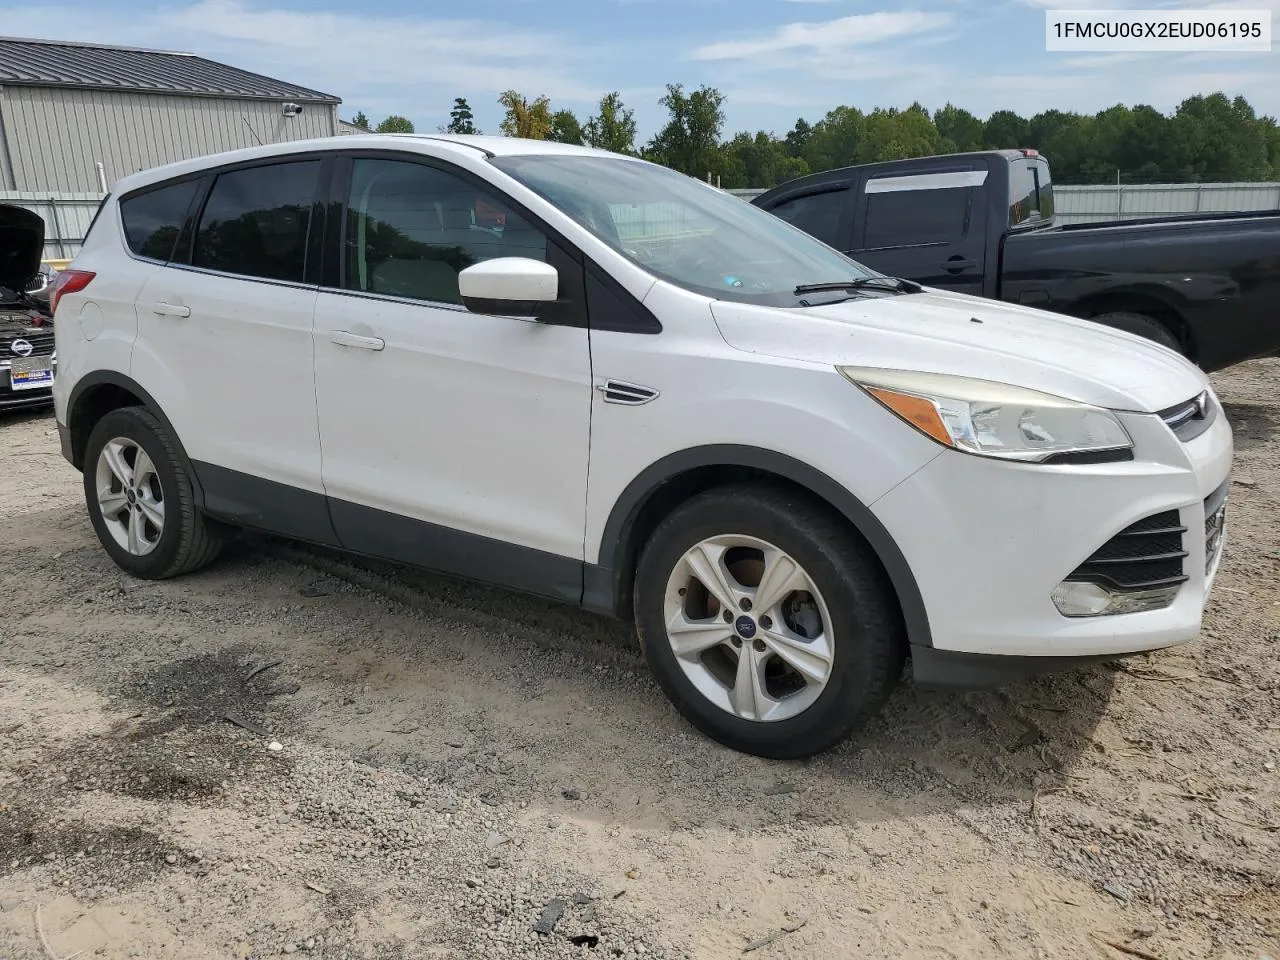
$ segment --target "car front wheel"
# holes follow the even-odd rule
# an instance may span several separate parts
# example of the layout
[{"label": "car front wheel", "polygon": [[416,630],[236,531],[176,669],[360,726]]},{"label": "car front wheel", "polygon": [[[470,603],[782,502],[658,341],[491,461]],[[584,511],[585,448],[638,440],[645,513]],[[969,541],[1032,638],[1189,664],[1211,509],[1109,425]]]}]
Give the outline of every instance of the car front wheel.
[{"label": "car front wheel", "polygon": [[764,486],[709,490],[676,509],[655,531],[640,557],[635,592],[637,623],[648,663],[665,693],[688,720],[717,742],[746,753],[780,759],[816,754],[838,743],[881,707],[902,672],[906,645],[893,594],[867,546],[830,511],[798,495]]}]

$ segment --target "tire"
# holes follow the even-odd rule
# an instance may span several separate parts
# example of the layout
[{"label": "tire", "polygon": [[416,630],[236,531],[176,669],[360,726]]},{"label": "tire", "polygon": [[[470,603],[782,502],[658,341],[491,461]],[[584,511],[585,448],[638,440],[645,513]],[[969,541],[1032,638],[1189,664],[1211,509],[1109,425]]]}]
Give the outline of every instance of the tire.
[{"label": "tire", "polygon": [[[176,442],[154,416],[141,407],[127,407],[111,411],[95,424],[87,441],[83,475],[85,497],[91,523],[106,552],[119,567],[135,577],[148,580],[168,579],[203,568],[216,558],[225,541],[225,531],[209,522],[196,508],[192,487]],[[120,481],[121,471],[136,479],[142,492],[131,495]],[[144,477],[138,478],[133,468],[139,462],[139,450],[149,459],[151,466]],[[113,455],[103,456],[109,444],[124,464]],[[115,507],[112,519],[107,519],[108,506]],[[132,517],[138,517],[135,540]],[[112,498],[105,506],[103,497],[109,493]],[[162,517],[162,524],[152,522],[156,516]]]},{"label": "tire", "polygon": [[1129,312],[1112,312],[1098,315],[1088,318],[1094,322],[1140,336],[1160,344],[1186,357],[1185,348],[1175,335],[1161,322],[1141,314]]},{"label": "tire", "polygon": [[[841,741],[881,708],[901,676],[908,645],[893,591],[867,546],[842,528],[841,518],[800,496],[768,486],[732,486],[705,491],[674,510],[654,531],[639,557],[634,592],[637,629],[647,661],[659,685],[681,714],[706,736],[736,751],[773,759],[795,759],[823,752]],[[819,686],[793,668],[781,679],[775,672],[789,669],[777,654],[779,631],[791,631],[792,619],[780,624],[786,605],[779,602],[742,619],[743,604],[733,611],[734,625],[724,625],[724,606],[708,599],[700,578],[687,579],[686,554],[714,538],[725,538],[711,546],[712,554],[726,544],[738,544],[720,558],[737,572],[754,572],[757,587],[763,582],[759,570],[768,570],[769,557],[792,561],[814,591],[785,594],[792,602],[811,597],[789,616],[805,614],[809,639],[801,648],[821,655],[799,657],[809,668],[820,672],[822,655],[829,655],[826,680]],[[751,647],[774,677],[743,689],[764,689],[769,700],[755,699],[751,710],[735,710],[743,652]],[[676,656],[668,626],[684,616],[699,625],[685,636],[725,634],[727,640],[698,655]],[[763,703],[772,712],[767,719],[747,719]],[[748,591],[750,576],[729,584],[727,589]],[[756,618],[751,632],[737,631],[740,620]],[[799,682],[800,690],[774,697],[775,692]],[[755,555],[760,543],[774,551]],[[795,642],[784,648],[795,658]]]}]

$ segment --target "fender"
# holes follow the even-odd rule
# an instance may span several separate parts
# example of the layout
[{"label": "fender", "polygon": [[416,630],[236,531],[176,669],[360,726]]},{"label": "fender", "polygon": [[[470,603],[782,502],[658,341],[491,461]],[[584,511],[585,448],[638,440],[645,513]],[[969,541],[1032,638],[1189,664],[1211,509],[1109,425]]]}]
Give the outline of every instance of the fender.
[{"label": "fender", "polygon": [[742,467],[758,470],[788,480],[827,502],[847,519],[870,546],[884,568],[897,595],[911,645],[932,647],[932,639],[928,616],[916,579],[896,542],[871,510],[839,483],[812,466],[783,454],[751,446],[722,444],[696,447],[675,452],[650,465],[630,482],[618,498],[603,529],[596,566],[587,568],[583,604],[595,610],[610,605],[619,598],[623,572],[626,568],[635,522],[642,507],[661,486],[689,470],[706,467]]},{"label": "fender", "polygon": [[150,394],[129,376],[114,370],[99,370],[88,374],[79,379],[69,395],[67,406],[67,424],[64,429],[60,424],[60,433],[65,429],[68,435],[63,442],[63,453],[77,470],[83,471],[84,443],[87,438],[87,431],[78,430],[77,421],[81,403],[96,388],[107,386],[117,387],[139,398],[142,407],[157,419],[177,446],[181,462],[190,482],[196,508],[203,510],[205,506],[205,495],[196,473],[176,431],[159,405]]}]

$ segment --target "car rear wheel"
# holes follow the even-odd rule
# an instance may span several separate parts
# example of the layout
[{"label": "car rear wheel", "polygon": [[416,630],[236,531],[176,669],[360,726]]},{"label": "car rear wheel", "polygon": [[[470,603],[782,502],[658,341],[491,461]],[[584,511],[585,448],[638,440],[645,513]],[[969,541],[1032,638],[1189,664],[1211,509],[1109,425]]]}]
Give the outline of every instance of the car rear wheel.
[{"label": "car rear wheel", "polygon": [[220,551],[224,541],[223,531],[209,522],[196,509],[191,483],[182,465],[176,442],[154,416],[138,406],[109,411],[93,428],[87,442],[83,478],[86,501],[92,525],[105,550],[119,567],[140,579],[163,579],[194,571],[210,563]]},{"label": "car rear wheel", "polygon": [[645,547],[638,566],[635,590],[637,624],[647,660],[660,686],[684,716],[709,737],[738,751],[779,759],[809,756],[834,746],[880,708],[900,676],[905,656],[905,641],[893,594],[868,549],[829,512],[798,496],[768,487],[714,489],[683,504],[661,523]]},{"label": "car rear wheel", "polygon": [[1147,338],[1185,356],[1187,351],[1177,337],[1161,322],[1145,315],[1129,312],[1113,312],[1094,316],[1089,318],[1094,322]]}]

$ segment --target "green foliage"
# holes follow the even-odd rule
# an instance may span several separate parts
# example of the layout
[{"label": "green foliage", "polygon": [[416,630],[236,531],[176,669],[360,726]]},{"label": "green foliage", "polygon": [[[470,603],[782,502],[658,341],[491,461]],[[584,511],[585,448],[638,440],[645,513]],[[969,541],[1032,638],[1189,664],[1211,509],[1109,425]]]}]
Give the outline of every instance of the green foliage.
[{"label": "green foliage", "polygon": [[499,98],[498,103],[505,108],[506,113],[500,125],[501,132],[506,136],[542,140],[549,139],[552,132],[552,118],[548,96],[541,96],[530,102],[515,90],[507,90]]},{"label": "green foliage", "polygon": [[619,93],[615,91],[603,96],[599,104],[599,113],[588,120],[584,132],[585,143],[595,148],[623,154],[635,154],[636,123],[632,111],[623,106]]},{"label": "green foliage", "polygon": [[724,119],[723,105],[725,98],[721,92],[705,85],[689,94],[684,93],[683,84],[667,84],[667,92],[658,102],[669,111],[670,120],[645,148],[645,156],[688,175],[700,178],[712,177],[723,172],[724,154],[720,140]]},{"label": "green foliage", "polygon": [[572,111],[564,109],[554,113],[551,118],[551,126],[548,139],[567,144],[584,145],[584,135],[583,128]]},{"label": "green foliage", "polygon": [[363,111],[359,111],[350,122],[353,125],[368,130],[370,129],[370,123],[369,119]]},{"label": "green foliage", "polygon": [[380,133],[412,133],[416,131],[411,121],[401,116],[395,115],[387,117],[378,124],[375,132]]},{"label": "green foliage", "polygon": [[475,135],[481,133],[475,125],[473,112],[465,98],[459,97],[454,100],[454,105],[450,113],[450,121],[444,131],[452,134],[465,135]]},{"label": "green foliage", "polygon": [[[552,112],[546,96],[530,103],[513,90],[499,98],[507,113],[501,128],[505,134],[580,143],[619,153],[635,154],[727,188],[770,187],[805,174],[857,164],[987,149],[1035,148],[1049,159],[1057,183],[1175,182],[1280,180],[1280,130],[1274,117],[1258,116],[1246,99],[1218,93],[1189,97],[1169,116],[1148,105],[1115,105],[1092,115],[1049,109],[1028,118],[1009,110],[998,110],[985,120],[949,102],[931,113],[921,104],[864,110],[840,105],[812,124],[801,117],[782,138],[769,131],[740,131],[723,141],[725,95],[708,85],[687,92],[682,84],[669,84],[659,103],[667,109],[668,121],[640,151],[635,148],[636,121],[615,90],[602,98],[597,113],[581,126],[571,110]],[[469,107],[462,97],[455,101],[450,131],[465,109],[465,123],[473,127]],[[404,118],[387,118],[377,129],[393,122]]]}]

